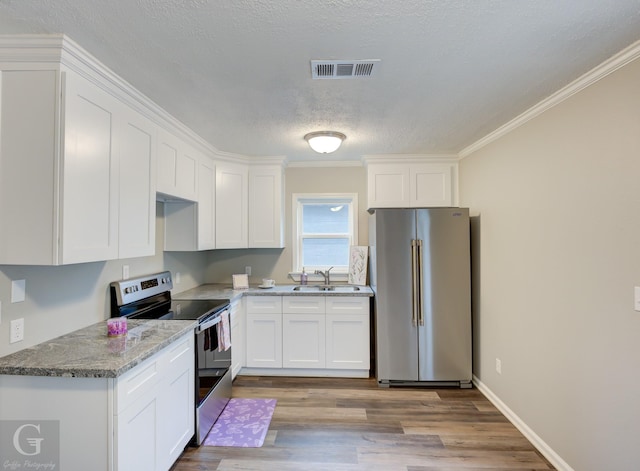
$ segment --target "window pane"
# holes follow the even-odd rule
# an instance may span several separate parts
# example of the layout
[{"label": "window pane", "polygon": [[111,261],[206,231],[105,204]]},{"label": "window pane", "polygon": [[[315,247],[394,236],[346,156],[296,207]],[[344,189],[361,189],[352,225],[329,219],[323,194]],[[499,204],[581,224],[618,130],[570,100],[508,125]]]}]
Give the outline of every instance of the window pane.
[{"label": "window pane", "polygon": [[349,223],[349,207],[345,204],[336,203],[334,204],[303,204],[303,234],[325,234],[334,233],[347,234],[350,232]]},{"label": "window pane", "polygon": [[305,238],[303,241],[303,266],[316,267],[320,266],[348,267],[349,247],[349,239],[333,239]]}]

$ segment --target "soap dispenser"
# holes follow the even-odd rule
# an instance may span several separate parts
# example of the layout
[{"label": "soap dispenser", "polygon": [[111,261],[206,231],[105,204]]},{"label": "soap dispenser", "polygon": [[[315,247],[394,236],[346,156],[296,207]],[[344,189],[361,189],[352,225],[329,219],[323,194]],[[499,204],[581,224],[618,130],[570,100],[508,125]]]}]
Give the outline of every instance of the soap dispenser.
[{"label": "soap dispenser", "polygon": [[307,285],[308,277],[304,267],[303,266],[303,270],[300,276],[300,284],[303,285]]}]

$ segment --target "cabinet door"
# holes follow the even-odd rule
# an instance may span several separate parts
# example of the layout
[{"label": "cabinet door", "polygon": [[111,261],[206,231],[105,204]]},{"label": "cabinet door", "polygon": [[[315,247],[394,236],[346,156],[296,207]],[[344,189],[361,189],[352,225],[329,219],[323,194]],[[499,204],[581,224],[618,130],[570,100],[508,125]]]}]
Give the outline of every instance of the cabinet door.
[{"label": "cabinet door", "polygon": [[282,366],[286,368],[325,368],[325,316],[323,312],[322,314],[283,314],[283,357]]},{"label": "cabinet door", "polygon": [[62,260],[64,264],[114,259],[118,257],[118,164],[114,146],[114,113],[118,104],[113,97],[75,73],[65,72],[64,161],[62,168]]},{"label": "cabinet door", "polygon": [[248,166],[240,164],[220,163],[216,166],[216,248],[248,248]]},{"label": "cabinet door", "polygon": [[156,128],[150,121],[123,105],[122,110],[122,119],[118,128],[119,170],[119,187],[120,191],[119,206],[119,258],[129,258],[154,255],[155,251],[156,189],[156,144]]},{"label": "cabinet door", "polygon": [[160,129],[158,135],[158,160],[157,183],[157,191],[171,197],[175,197],[191,201],[197,201],[197,169],[198,161],[194,151],[183,141],[167,131]]},{"label": "cabinet door", "polygon": [[195,367],[194,358],[194,335],[190,334],[185,338],[174,343],[167,352],[163,354],[162,365],[164,379],[158,390],[159,401],[158,432],[158,459],[159,469],[166,470],[176,461],[194,434],[195,381],[194,374]]},{"label": "cabinet door", "polygon": [[370,369],[370,301],[368,297],[332,296],[326,298],[326,341],[326,368],[345,369],[353,369],[366,370]]},{"label": "cabinet door", "polygon": [[423,164],[412,164],[410,168],[410,207],[446,207],[454,205],[454,201],[453,174],[455,170],[455,164],[448,164],[427,163]]},{"label": "cabinet door", "polygon": [[215,189],[216,173],[215,164],[212,160],[205,156],[201,156],[199,160],[198,177],[198,212],[197,229],[198,233],[197,242],[197,246],[198,250],[204,250],[215,249]]},{"label": "cabinet door", "polygon": [[258,165],[250,167],[249,174],[249,248],[280,248],[284,247],[283,211],[284,207],[283,201],[284,197],[283,189],[282,166],[262,166]]},{"label": "cabinet door", "polygon": [[368,208],[378,208],[405,207],[409,206],[410,196],[410,174],[408,165],[400,164],[370,164],[368,170]]},{"label": "cabinet door", "polygon": [[368,370],[370,366],[370,346],[369,319],[368,315],[348,314],[333,315],[327,314],[326,319],[326,367],[338,369],[359,369]]},{"label": "cabinet door", "polygon": [[150,394],[141,397],[132,404],[115,418],[117,438],[115,453],[117,457],[117,471],[125,471],[156,470],[160,468],[157,454],[158,406],[158,400],[156,394]]},{"label": "cabinet door", "polygon": [[247,357],[246,359],[247,367],[257,367],[282,368],[282,314],[258,314],[247,311],[247,333],[246,338],[247,346],[246,351]]}]

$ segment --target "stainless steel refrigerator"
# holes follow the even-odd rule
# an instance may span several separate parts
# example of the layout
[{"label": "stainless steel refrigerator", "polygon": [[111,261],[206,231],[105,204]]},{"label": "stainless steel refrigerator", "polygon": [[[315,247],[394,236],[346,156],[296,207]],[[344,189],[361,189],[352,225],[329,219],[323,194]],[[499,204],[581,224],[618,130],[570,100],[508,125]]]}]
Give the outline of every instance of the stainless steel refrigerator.
[{"label": "stainless steel refrigerator", "polygon": [[380,386],[407,385],[453,385],[471,388],[472,370],[470,269],[470,229],[468,208],[421,208],[416,209],[376,209],[370,216],[369,238],[370,242],[370,281],[374,292],[376,351],[376,375]]}]

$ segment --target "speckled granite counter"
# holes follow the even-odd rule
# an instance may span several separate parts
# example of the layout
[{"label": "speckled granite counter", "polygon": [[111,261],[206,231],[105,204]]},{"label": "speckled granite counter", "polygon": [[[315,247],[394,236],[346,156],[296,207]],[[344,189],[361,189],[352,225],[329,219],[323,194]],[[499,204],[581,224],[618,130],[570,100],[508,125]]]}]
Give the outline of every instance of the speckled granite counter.
[{"label": "speckled granite counter", "polygon": [[101,322],[37,345],[0,358],[0,374],[13,375],[112,378],[119,376],[170,344],[197,326],[196,321],[128,320],[128,336],[116,337],[107,337],[106,321]]},{"label": "speckled granite counter", "polygon": [[204,284],[192,289],[172,295],[173,299],[228,299],[232,300],[245,296],[350,296],[369,297],[373,296],[373,292],[369,286],[361,286],[355,287],[348,285],[336,285],[335,291],[322,291],[314,290],[312,285],[301,287],[301,290],[293,290],[300,285],[278,285],[272,288],[263,289],[256,286],[241,290],[234,290],[230,284]]}]

